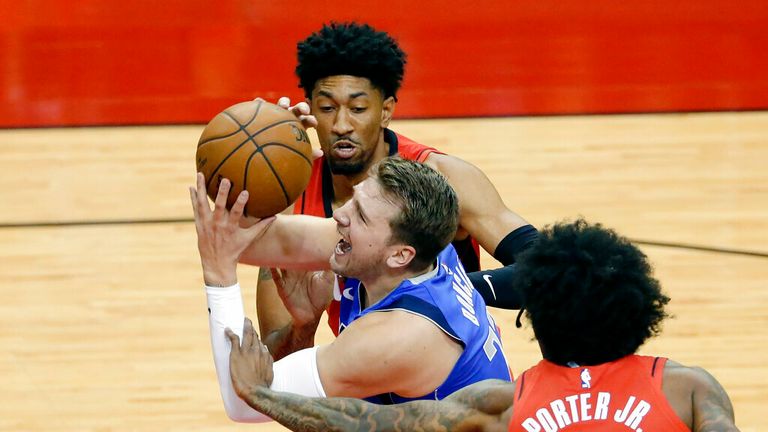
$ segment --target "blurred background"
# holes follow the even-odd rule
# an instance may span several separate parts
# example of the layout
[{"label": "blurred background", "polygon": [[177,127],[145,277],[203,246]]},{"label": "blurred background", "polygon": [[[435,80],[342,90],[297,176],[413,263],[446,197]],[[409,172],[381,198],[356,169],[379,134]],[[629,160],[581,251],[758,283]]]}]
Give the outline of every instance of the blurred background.
[{"label": "blurred background", "polygon": [[[203,125],[226,106],[258,96],[273,101],[284,94],[296,101],[304,98],[294,75],[296,43],[330,20],[366,22],[393,35],[409,55],[393,130],[474,163],[490,177],[508,206],[538,226],[581,215],[614,228],[637,242],[655,264],[656,273],[673,301],[664,333],[642,350],[711,370],[731,395],[741,430],[762,431],[762,412],[768,400],[768,168],[768,3],[761,1],[480,1],[345,1],[296,4],[239,0],[134,1],[94,0],[0,1],[0,240],[0,379],[5,387],[0,400],[0,431],[284,430],[277,425],[237,425],[227,420],[219,397],[209,343],[205,302],[187,189],[194,179],[194,149]],[[505,351],[517,375],[540,358],[529,328],[514,329],[515,311],[493,311],[504,331]],[[241,269],[247,314],[254,315],[256,268]],[[324,327],[317,342],[328,342],[331,334]],[[496,265],[486,254],[484,265]]]}]

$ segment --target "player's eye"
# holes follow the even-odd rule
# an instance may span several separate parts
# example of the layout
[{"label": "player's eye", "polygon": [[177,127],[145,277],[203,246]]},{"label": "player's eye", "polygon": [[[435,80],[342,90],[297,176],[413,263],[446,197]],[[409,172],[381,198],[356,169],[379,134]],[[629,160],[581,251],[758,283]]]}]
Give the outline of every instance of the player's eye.
[{"label": "player's eye", "polygon": [[354,107],[350,110],[355,113],[362,113],[366,111],[367,107]]},{"label": "player's eye", "polygon": [[319,108],[321,112],[324,112],[329,113],[327,112],[332,112],[334,108],[333,106],[320,106]]}]

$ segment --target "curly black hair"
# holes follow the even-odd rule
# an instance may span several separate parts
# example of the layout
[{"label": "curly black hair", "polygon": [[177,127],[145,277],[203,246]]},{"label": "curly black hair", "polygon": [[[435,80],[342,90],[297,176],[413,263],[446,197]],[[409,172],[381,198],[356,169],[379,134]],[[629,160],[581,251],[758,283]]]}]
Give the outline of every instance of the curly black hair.
[{"label": "curly black hair", "polygon": [[295,73],[299,78],[299,87],[304,89],[305,97],[310,98],[316,82],[322,78],[338,75],[347,75],[368,78],[373,86],[381,90],[385,99],[391,96],[395,98],[403,78],[406,55],[391,36],[384,32],[378,31],[367,24],[330,22],[298,44],[298,62]]},{"label": "curly black hair", "polygon": [[660,284],[652,275],[652,270],[645,255],[625,238],[599,224],[591,225],[581,218],[573,223],[559,223],[544,230],[535,244],[518,257],[514,288],[523,294],[527,317],[530,321],[545,358],[557,364],[563,365],[574,362],[580,365],[594,365],[612,361],[633,353],[650,337],[657,335],[667,314],[664,309],[670,299],[661,292]]}]

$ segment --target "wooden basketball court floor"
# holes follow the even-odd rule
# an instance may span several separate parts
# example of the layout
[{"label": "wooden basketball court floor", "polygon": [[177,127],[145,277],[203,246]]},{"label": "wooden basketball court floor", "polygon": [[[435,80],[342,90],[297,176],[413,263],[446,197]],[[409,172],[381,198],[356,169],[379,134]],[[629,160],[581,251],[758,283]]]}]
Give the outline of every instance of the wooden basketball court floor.
[{"label": "wooden basketball court floor", "polygon": [[[0,130],[0,275],[2,300],[0,308],[0,431],[283,431],[279,425],[237,425],[226,419],[218,392],[210,350],[205,303],[187,188],[193,182],[195,145],[202,126]],[[656,273],[672,300],[670,310],[676,316],[665,324],[663,334],[640,351],[665,355],[685,364],[705,367],[717,377],[732,396],[738,425],[745,431],[762,431],[768,392],[768,112],[397,121],[392,127],[401,133],[471,161],[486,172],[509,206],[538,226],[580,215],[603,223],[639,242],[654,264]],[[529,328],[514,329],[515,311],[493,311],[502,326],[506,353],[516,374],[540,359]],[[254,316],[256,268],[240,269],[248,314]],[[318,342],[330,341],[329,332],[323,327]]]}]

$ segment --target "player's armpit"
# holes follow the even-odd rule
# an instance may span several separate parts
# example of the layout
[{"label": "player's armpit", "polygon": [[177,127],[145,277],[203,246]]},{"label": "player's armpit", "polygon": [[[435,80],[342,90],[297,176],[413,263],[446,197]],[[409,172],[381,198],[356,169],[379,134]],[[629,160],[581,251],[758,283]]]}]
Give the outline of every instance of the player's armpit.
[{"label": "player's armpit", "polygon": [[319,374],[327,395],[362,398],[389,392],[393,392],[405,397],[417,397],[431,392],[445,381],[462,352],[461,346],[451,339],[436,326],[423,318],[406,312],[391,311],[372,313],[358,319],[345,329],[334,342],[318,349],[318,366]]},{"label": "player's armpit", "polygon": [[278,215],[276,219],[259,239],[251,244],[240,257],[240,263],[261,266],[313,270],[323,270],[329,268],[329,259],[339,238],[334,220],[304,215]]}]

